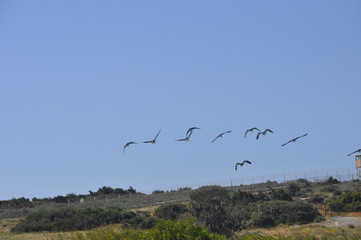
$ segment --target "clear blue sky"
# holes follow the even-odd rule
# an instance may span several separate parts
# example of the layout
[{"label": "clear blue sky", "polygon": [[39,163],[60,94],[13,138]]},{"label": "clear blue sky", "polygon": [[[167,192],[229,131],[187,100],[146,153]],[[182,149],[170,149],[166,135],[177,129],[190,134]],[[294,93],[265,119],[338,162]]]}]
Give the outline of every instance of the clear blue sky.
[{"label": "clear blue sky", "polygon": [[[83,194],[103,186],[127,188],[131,186],[140,191],[150,191],[167,187],[174,188],[221,179],[318,169],[355,167],[354,158],[345,155],[361,147],[361,94],[361,1],[127,1],[26,1],[0,0],[0,189],[0,200],[15,197],[49,197],[71,193]],[[254,132],[244,139],[244,131],[250,127],[269,128],[275,132],[262,137],[256,141]],[[141,142],[152,139],[161,128],[157,144],[140,144],[131,146],[122,152],[124,144],[129,141]],[[173,141],[185,136],[186,129],[194,126],[200,127],[187,143]],[[284,147],[279,145],[305,132],[308,136]],[[235,171],[234,163],[249,159],[253,164]],[[211,139],[227,129],[233,132],[212,143]]]}]

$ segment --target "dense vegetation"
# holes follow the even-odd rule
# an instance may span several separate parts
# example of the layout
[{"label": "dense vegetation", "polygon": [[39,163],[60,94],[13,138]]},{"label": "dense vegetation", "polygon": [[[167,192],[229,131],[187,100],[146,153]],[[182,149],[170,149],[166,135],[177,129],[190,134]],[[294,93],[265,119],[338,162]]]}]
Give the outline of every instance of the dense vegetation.
[{"label": "dense vegetation", "polygon": [[[106,240],[104,239],[113,240],[224,240],[228,238],[226,236],[209,233],[206,229],[201,227],[191,219],[186,221],[173,221],[169,220],[163,221],[159,221],[155,227],[148,230],[131,230],[133,229],[118,230],[113,228],[101,229],[83,232],[79,232],[60,234],[49,238],[53,240]],[[263,234],[256,232],[244,232],[235,235],[227,239],[232,240],[317,240],[340,239],[357,240],[361,239],[361,229],[346,227],[348,228],[314,229],[307,229],[307,232],[300,231],[295,228],[292,235],[281,235],[280,233],[275,235]]]},{"label": "dense vegetation", "polygon": [[357,191],[359,192],[348,192],[343,194],[339,196],[334,200],[329,203],[329,205],[332,211],[341,212],[346,212],[361,211],[361,191]]},{"label": "dense vegetation", "polygon": [[84,233],[75,233],[70,236],[66,236],[61,234],[54,238],[54,240],[89,240],[87,239],[96,240],[112,239],[127,240],[225,240],[226,238],[220,235],[210,233],[204,228],[199,225],[192,219],[189,219],[185,221],[179,221],[163,220],[158,222],[152,229],[144,231],[136,230],[131,230],[119,231],[109,230],[91,231]]},{"label": "dense vegetation", "polygon": [[17,224],[13,230],[15,232],[25,232],[48,231],[63,231],[82,230],[110,224],[121,223],[126,227],[139,228],[152,228],[155,224],[155,219],[143,212],[137,212],[125,211],[116,207],[109,207],[107,208],[95,208],[73,209],[68,208],[48,211],[40,211],[29,214]]},{"label": "dense vegetation", "polygon": [[108,186],[104,186],[95,191],[95,192],[89,190],[89,194],[78,194],[70,193],[64,196],[60,195],[54,197],[40,198],[35,197],[31,199],[23,197],[19,198],[15,198],[8,200],[0,200],[0,208],[22,208],[27,207],[31,208],[42,204],[55,203],[70,203],[79,202],[80,199],[88,197],[105,196],[120,195],[139,194],[143,194],[138,192],[131,186],[127,189],[107,187]]},{"label": "dense vegetation", "polygon": [[201,224],[206,227],[209,231],[230,236],[235,231],[239,231],[245,228],[252,227],[271,227],[280,224],[302,224],[312,222],[323,218],[312,205],[307,203],[293,201],[291,193],[282,189],[272,190],[266,193],[253,194],[240,191],[233,192],[221,187],[215,186],[209,186],[197,189],[191,196],[191,209],[194,215]]}]

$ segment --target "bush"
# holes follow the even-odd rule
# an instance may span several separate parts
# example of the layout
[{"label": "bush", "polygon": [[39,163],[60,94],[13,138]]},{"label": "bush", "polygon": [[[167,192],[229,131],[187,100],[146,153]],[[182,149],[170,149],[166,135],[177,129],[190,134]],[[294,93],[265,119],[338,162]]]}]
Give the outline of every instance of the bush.
[{"label": "bush", "polygon": [[290,224],[288,225],[297,224],[304,224],[312,222],[322,217],[317,210],[310,204],[300,202],[278,201],[270,201],[268,202],[264,202],[257,205],[257,209],[252,217],[251,221],[253,226],[258,227],[271,227],[275,226],[279,224]]},{"label": "bush", "polygon": [[109,224],[122,223],[126,226],[130,226],[136,228],[152,228],[155,224],[155,220],[151,218],[148,214],[142,213],[129,212],[116,207],[109,207],[107,208],[95,208],[73,209],[68,208],[49,211],[42,211],[30,213],[15,226],[13,230],[15,232],[26,232],[49,231],[67,231],[88,229]]},{"label": "bush", "polygon": [[164,220],[176,220],[181,216],[186,213],[189,213],[190,211],[188,207],[184,204],[168,204],[158,207],[155,211],[155,216]]},{"label": "bush", "polygon": [[298,196],[299,192],[300,194],[301,188],[298,184],[294,183],[291,183],[287,185],[287,192],[292,196],[290,197],[294,196]]},{"label": "bush", "polygon": [[271,189],[270,198],[272,200],[290,201],[292,201],[293,200],[292,195],[283,189]]},{"label": "bush", "polygon": [[157,225],[150,230],[133,230],[127,229],[119,231],[115,231],[114,229],[104,230],[100,230],[81,232],[77,232],[64,234],[60,234],[50,239],[59,240],[106,240],[104,239],[111,240],[225,240],[224,236],[209,233],[207,230],[199,226],[194,220],[189,219],[184,222],[179,221],[175,222],[170,220],[162,221],[158,222]]},{"label": "bush", "polygon": [[319,195],[314,195],[310,198],[309,202],[312,203],[316,204],[323,203],[325,200],[323,196]]},{"label": "bush", "polygon": [[155,190],[151,193],[154,194],[160,194],[165,192],[162,190]]},{"label": "bush", "polygon": [[327,185],[323,187],[319,190],[322,192],[325,192],[336,193],[336,196],[339,192],[340,194],[339,187],[335,185]]},{"label": "bush", "polygon": [[209,231],[220,234],[232,235],[232,231],[234,230],[234,222],[231,216],[231,210],[229,205],[230,201],[230,191],[225,188],[217,186],[208,186],[206,187],[202,187],[194,191],[191,195],[191,206],[193,214],[202,225],[206,227]]},{"label": "bush", "polygon": [[330,202],[329,205],[332,211],[342,212],[346,212],[361,211],[361,192],[349,192],[339,196],[338,198]]},{"label": "bush", "polygon": [[336,179],[331,176],[331,177],[328,178],[325,183],[328,184],[339,184],[340,182]]}]

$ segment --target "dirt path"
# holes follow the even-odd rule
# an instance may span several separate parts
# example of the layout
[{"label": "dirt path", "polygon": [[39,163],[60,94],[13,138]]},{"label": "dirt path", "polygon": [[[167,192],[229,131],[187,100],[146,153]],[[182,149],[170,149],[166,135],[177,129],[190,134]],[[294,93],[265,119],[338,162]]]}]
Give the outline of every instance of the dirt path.
[{"label": "dirt path", "polygon": [[361,218],[359,217],[350,217],[334,216],[335,217],[330,217],[330,218],[334,223],[336,227],[342,227],[346,226],[353,225],[356,227],[357,227],[361,226]]}]

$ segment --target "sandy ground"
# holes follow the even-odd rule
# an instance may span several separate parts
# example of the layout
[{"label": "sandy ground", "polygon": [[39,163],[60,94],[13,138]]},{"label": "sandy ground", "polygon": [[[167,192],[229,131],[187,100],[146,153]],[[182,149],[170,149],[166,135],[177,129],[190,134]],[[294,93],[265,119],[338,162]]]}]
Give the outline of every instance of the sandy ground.
[{"label": "sandy ground", "polygon": [[335,217],[330,217],[330,220],[335,224],[334,226],[338,227],[342,227],[352,225],[356,227],[360,227],[361,225],[361,218],[359,217],[350,217],[334,216]]}]

